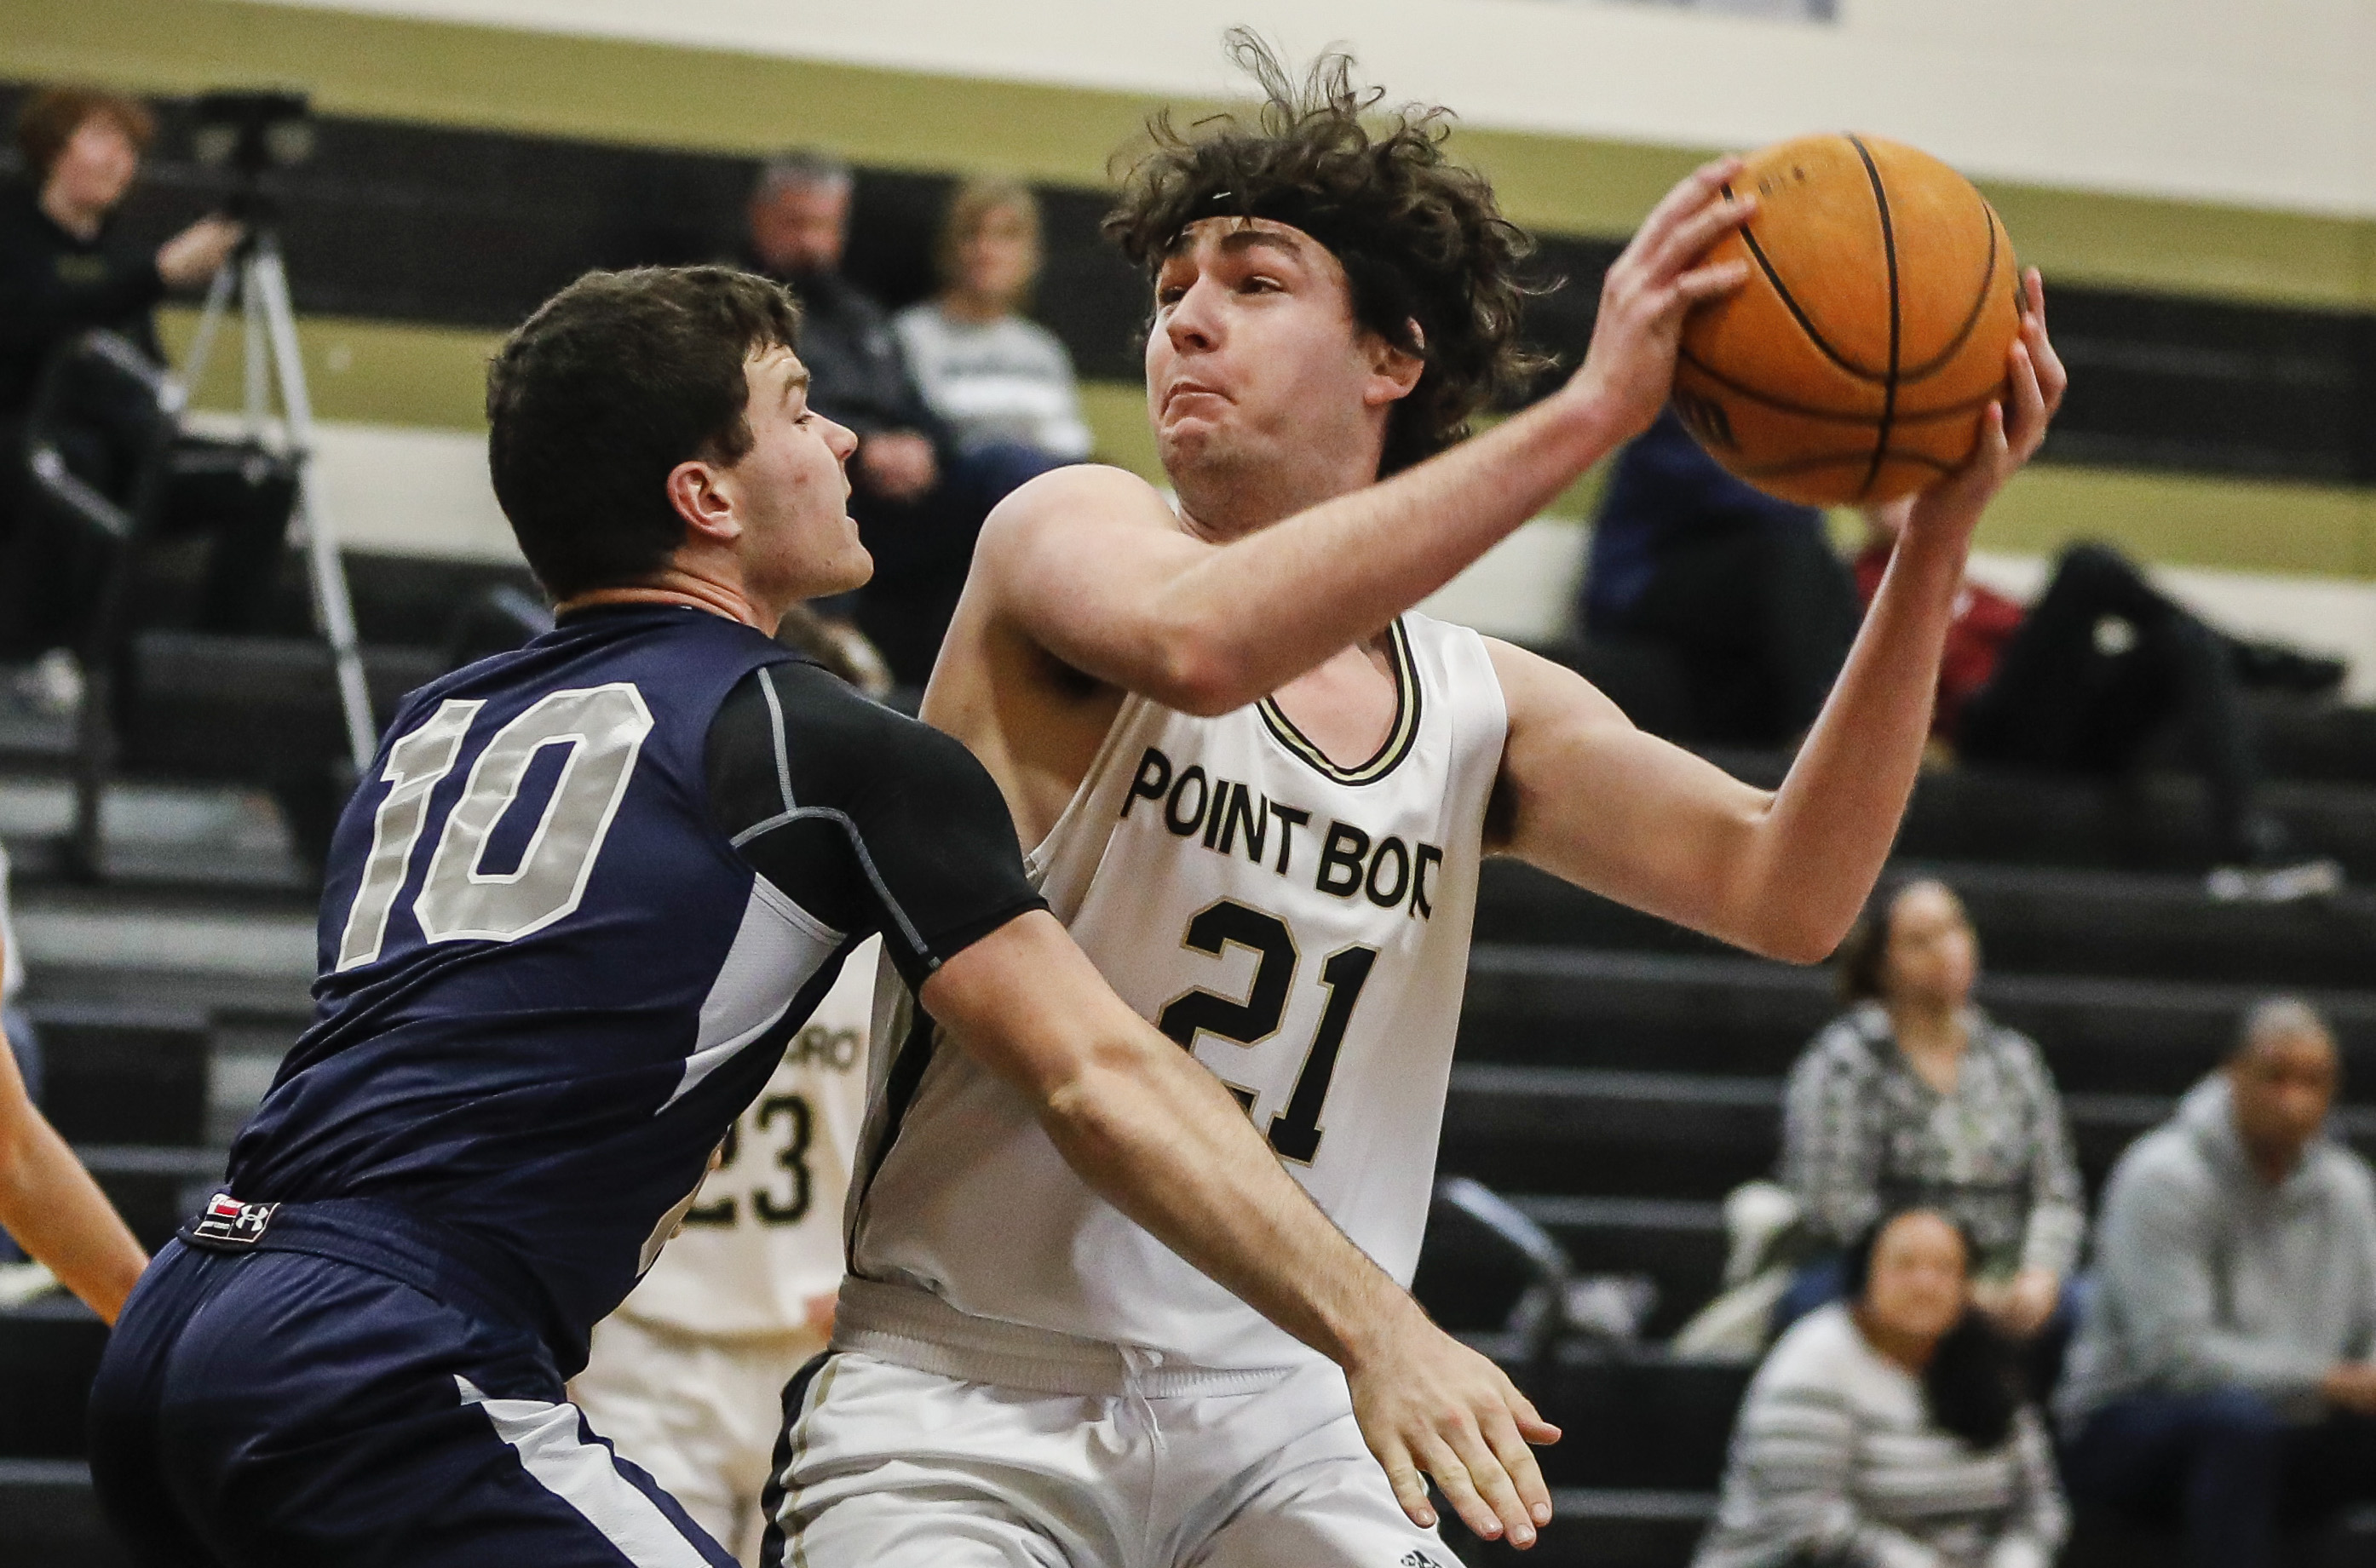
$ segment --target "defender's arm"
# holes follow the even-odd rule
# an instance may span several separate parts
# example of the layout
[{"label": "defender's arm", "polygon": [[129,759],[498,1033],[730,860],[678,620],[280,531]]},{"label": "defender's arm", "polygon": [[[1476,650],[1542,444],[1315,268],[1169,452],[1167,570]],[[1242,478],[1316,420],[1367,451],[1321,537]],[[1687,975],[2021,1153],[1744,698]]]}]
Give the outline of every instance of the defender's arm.
[{"label": "defender's arm", "polygon": [[976,1058],[1025,1091],[1058,1151],[1089,1186],[1194,1265],[1345,1370],[1362,1433],[1415,1523],[1434,1524],[1420,1473],[1432,1474],[1470,1529],[1525,1547],[1550,1515],[1550,1497],[1528,1445],[1559,1437],[1495,1365],[1438,1330],[1415,1301],[1331,1223],[1287,1172],[1218,1079],[1118,999],[1053,917],[1040,910],[1016,919],[944,963],[919,993],[924,1007]]},{"label": "defender's arm", "polygon": [[112,1324],[148,1261],[116,1211],[63,1139],[31,1102],[8,1047],[0,1039],[0,1226],[106,1322]]},{"label": "defender's arm", "polygon": [[1494,846],[1604,895],[1761,954],[1799,962],[1817,962],[1835,946],[1871,893],[1910,796],[1929,728],[1941,654],[1973,529],[1989,500],[2037,449],[2068,381],[2046,335],[2041,282],[2030,272],[2023,333],[2010,352],[2011,415],[1992,404],[1975,456],[1962,471],[1921,495],[1835,688],[1777,791],[1753,790],[1677,747],[1642,733],[1580,677],[1504,644],[1491,648],[1509,708],[1509,733],[1498,788]]},{"label": "defender's arm", "polygon": [[1682,318],[1692,304],[1738,285],[1737,263],[1695,269],[1691,265],[1722,232],[1747,218],[1754,203],[1717,198],[1738,160],[1718,160],[1684,180],[1659,205],[1608,275],[1591,350],[1577,374],[1558,393],[1483,434],[1382,483],[1320,504],[1246,538],[1215,546],[1182,535],[1162,498],[1146,482],[1114,469],[1060,469],[1016,491],[986,523],[975,560],[1002,618],[1072,668],[1187,712],[1214,715],[1243,706],[1379,630],[1532,517],[1585,469],[1649,423],[1667,396]]}]

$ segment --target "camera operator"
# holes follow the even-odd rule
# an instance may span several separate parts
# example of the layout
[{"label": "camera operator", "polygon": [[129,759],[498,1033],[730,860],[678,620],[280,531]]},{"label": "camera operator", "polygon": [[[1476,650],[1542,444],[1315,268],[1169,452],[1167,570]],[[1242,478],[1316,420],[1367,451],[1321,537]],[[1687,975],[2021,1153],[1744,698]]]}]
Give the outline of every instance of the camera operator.
[{"label": "camera operator", "polygon": [[[0,644],[23,656],[77,642],[109,560],[110,541],[89,537],[28,505],[22,436],[45,366],[60,348],[90,328],[113,331],[163,365],[151,312],[169,291],[202,288],[227,261],[244,234],[242,225],[217,215],[200,219],[151,253],[113,239],[111,220],[131,187],[156,126],[150,112],[135,98],[70,86],[40,90],[26,102],[16,125],[25,177],[0,196],[0,538],[5,538],[6,567],[0,579]],[[248,495],[216,485],[178,486],[167,502],[167,525],[177,532],[200,528],[219,537],[198,620],[207,630],[241,630],[269,584],[289,511],[286,494]],[[128,495],[137,457],[125,434],[145,424],[137,412],[77,407],[74,426],[57,443],[76,475],[113,499]]]}]

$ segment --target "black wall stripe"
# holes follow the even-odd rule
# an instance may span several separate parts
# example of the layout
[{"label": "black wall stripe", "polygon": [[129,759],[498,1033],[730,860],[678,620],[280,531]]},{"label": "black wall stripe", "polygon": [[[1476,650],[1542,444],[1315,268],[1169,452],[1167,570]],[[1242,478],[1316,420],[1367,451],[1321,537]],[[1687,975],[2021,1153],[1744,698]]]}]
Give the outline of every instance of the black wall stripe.
[{"label": "black wall stripe", "polygon": [[[347,117],[324,117],[315,160],[281,182],[293,290],[302,311],[493,329],[514,325],[548,293],[588,267],[716,260],[734,252],[754,160]],[[2210,301],[2113,289],[2051,286],[2049,315],[2073,383],[2045,452],[2047,459],[2161,470],[2376,485],[2376,314]],[[1108,197],[1087,188],[1041,186],[1050,251],[1036,313],[1067,343],[1084,377],[1136,381],[1145,285],[1097,232]],[[952,181],[926,174],[861,171],[847,268],[895,306],[930,292],[932,237]],[[1601,276],[1620,247],[1611,242],[1546,235],[1538,264],[1563,285],[1529,305],[1527,337],[1571,369],[1587,342]],[[159,241],[219,199],[221,184],[189,160],[187,103],[160,101],[163,130],[146,178],[123,215],[127,234]],[[0,83],[0,113],[12,118],[26,89]]]}]

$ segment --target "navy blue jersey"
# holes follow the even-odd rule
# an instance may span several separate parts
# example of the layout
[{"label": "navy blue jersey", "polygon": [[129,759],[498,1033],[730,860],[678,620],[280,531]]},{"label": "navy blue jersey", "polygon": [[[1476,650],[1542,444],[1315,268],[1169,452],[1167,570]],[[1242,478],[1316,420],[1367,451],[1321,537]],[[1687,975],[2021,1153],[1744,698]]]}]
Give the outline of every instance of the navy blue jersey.
[{"label": "navy blue jersey", "polygon": [[876,930],[912,984],[961,946],[1037,904],[996,788],[955,741],[873,705],[754,629],[695,609],[635,605],[577,613],[523,649],[470,666],[410,696],[333,837],[321,921],[316,1016],[232,1153],[229,1190],[249,1203],[380,1198],[519,1263],[546,1297],[536,1312],[564,1372],[582,1362],[584,1334],[627,1293],[692,1199],[713,1147],[770,1073],[852,946]]}]

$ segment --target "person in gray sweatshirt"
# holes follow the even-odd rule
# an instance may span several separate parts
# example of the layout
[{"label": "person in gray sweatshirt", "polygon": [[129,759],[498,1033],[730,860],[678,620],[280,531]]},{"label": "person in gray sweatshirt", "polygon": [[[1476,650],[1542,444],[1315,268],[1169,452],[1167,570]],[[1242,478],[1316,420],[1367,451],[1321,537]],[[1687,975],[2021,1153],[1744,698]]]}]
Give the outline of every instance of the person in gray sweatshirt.
[{"label": "person in gray sweatshirt", "polygon": [[2258,1568],[2274,1561],[2279,1529],[2312,1523],[2350,1502],[2376,1498],[2376,1185],[2365,1162],[2323,1131],[2341,1075],[2338,1052],[2325,1023],[2306,1004],[2280,998],[2255,1006],[2226,1066],[2187,1095],[2174,1117],[2127,1150],[2109,1180],[2098,1226],[2095,1292],[2056,1403],[2065,1439],[2065,1474],[2074,1501],[2182,1526],[2191,1562],[2201,1568]]}]

